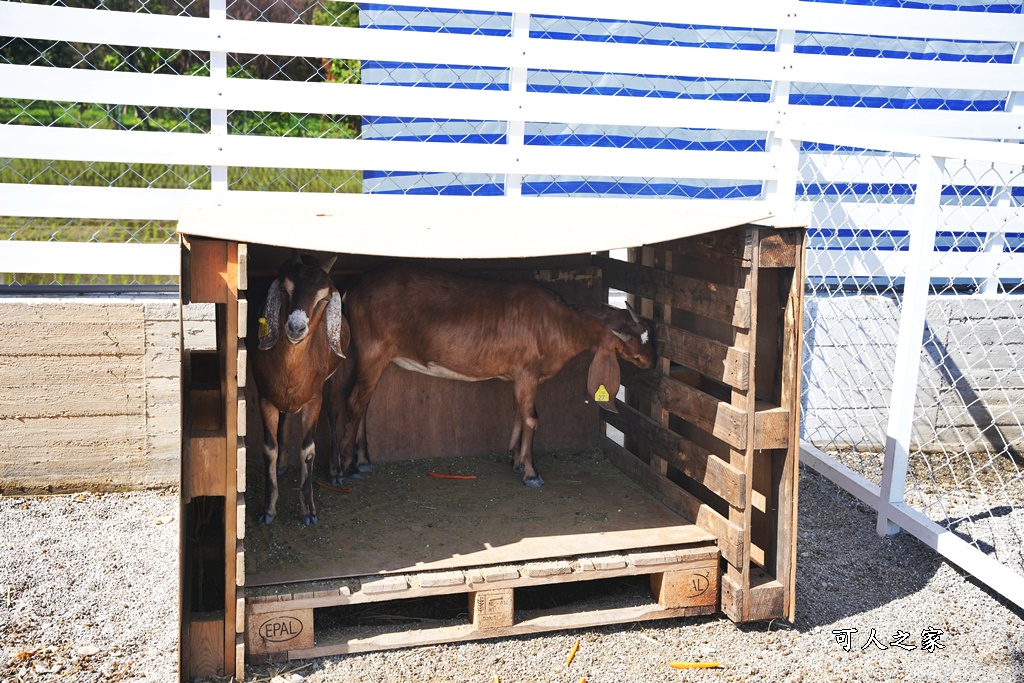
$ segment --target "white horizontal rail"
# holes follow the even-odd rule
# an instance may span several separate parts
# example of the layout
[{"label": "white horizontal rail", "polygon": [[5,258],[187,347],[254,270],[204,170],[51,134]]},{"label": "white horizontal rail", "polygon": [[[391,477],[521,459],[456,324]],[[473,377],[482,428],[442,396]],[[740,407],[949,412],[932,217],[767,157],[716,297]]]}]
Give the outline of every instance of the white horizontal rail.
[{"label": "white horizontal rail", "polygon": [[[802,182],[825,184],[832,183],[875,183],[915,185],[919,169],[912,156],[895,157],[887,153],[875,154],[838,151],[834,152],[809,152],[801,155],[799,177]],[[947,172],[953,175],[945,181],[956,185],[1014,187],[1024,186],[1024,169],[1019,165],[993,162],[976,159],[965,159],[961,164],[949,164]]]},{"label": "white horizontal rail", "polygon": [[[801,224],[827,229],[883,230],[908,230],[911,207],[907,204],[875,203],[853,200],[840,202],[833,199],[803,200],[796,203],[795,220]],[[960,206],[953,204],[940,206],[940,230],[946,231],[983,232],[1024,232],[1024,210],[1010,206]]]},{"label": "white horizontal rail", "polygon": [[770,155],[758,152],[728,152],[524,146],[512,149],[505,145],[483,145],[249,136],[215,136],[203,134],[48,128],[28,126],[0,125],[0,155],[17,158],[252,167],[354,170],[367,169],[481,173],[505,173],[663,178],[708,178],[756,180],[775,176]]},{"label": "white horizontal rail", "polygon": [[474,65],[513,68],[571,70],[748,79],[860,84],[865,85],[980,89],[1015,91],[1024,80],[1024,64],[979,64],[759,52],[650,45],[638,45],[535,39],[511,40],[505,37],[460,35],[219,20],[135,14],[0,2],[0,22],[8,35],[32,38],[254,54],[272,53],[280,55]]},{"label": "white horizontal rail", "polygon": [[[798,1],[766,2],[759,0],[728,0],[712,3],[682,3],[666,0],[626,4],[604,0],[588,2],[583,12],[577,0],[557,0],[545,2],[541,8],[533,0],[509,0],[503,3],[484,0],[444,0],[430,3],[431,7],[470,11],[538,13],[556,16],[582,16],[618,20],[674,23],[685,25],[736,26],[740,25],[763,29],[912,37],[936,37],[944,39],[1015,42],[1024,40],[1024,15],[949,12],[896,8],[864,7],[849,5],[819,5]],[[12,14],[11,22],[22,16],[37,16],[27,9],[24,14]],[[40,7],[37,11],[42,12],[49,8]],[[124,41],[118,44],[135,44]]]},{"label": "white horizontal rail", "polygon": [[[407,198],[396,195],[368,195],[345,193],[299,192],[182,190],[131,188],[79,187],[41,185],[0,184],[0,203],[2,215],[49,218],[119,219],[176,221],[182,208],[190,207],[222,206],[315,209],[326,212],[343,209],[355,202],[380,202],[401,201]],[[772,212],[769,203],[761,200],[711,200],[666,198],[666,208],[691,213],[737,216],[769,216]],[[608,198],[571,198],[584,220],[588,211],[602,213],[608,201],[616,201]],[[445,217],[452,224],[462,222],[480,224],[480,213],[463,212]],[[552,198],[536,198],[542,202],[558,201]],[[440,202],[445,198],[433,197],[433,201]],[[494,210],[492,203],[487,210]]]},{"label": "white horizontal rail", "polygon": [[[809,249],[807,253],[807,276],[812,277],[852,277],[891,280],[905,277],[911,261],[911,253],[904,251],[862,251],[848,250],[840,251]],[[1008,280],[1024,280],[1024,254],[1001,252],[955,252],[934,252],[931,264],[931,278],[936,279],[967,279],[992,278]]]},{"label": "white horizontal rail", "polygon": [[[887,507],[887,514],[890,519],[929,547],[974,576],[1020,607],[1024,607],[1024,578],[948,530],[943,528],[918,511],[903,502]],[[842,488],[877,510],[879,506],[880,488],[812,445],[802,440],[800,454],[801,461]]]},{"label": "white horizontal rail", "polygon": [[[20,99],[209,109],[222,108],[232,111],[269,111],[482,120],[512,120],[639,126],[710,128],[768,131],[780,120],[780,106],[774,103],[687,100],[683,99],[616,97],[586,95],[501,92],[307,82],[267,81],[234,78],[219,82],[205,77],[62,69],[34,66],[0,65],[0,78],[5,96]],[[836,128],[852,126],[907,134],[988,139],[1024,137],[1024,115],[1018,113],[875,109],[836,107],[795,106],[782,109],[785,122]]]},{"label": "white horizontal rail", "polygon": [[976,140],[944,138],[869,129],[862,126],[852,127],[832,127],[813,125],[794,125],[782,124],[777,133],[791,139],[911,154],[919,154],[954,159],[968,159],[1020,166],[1024,164],[1024,145],[1020,144]]},{"label": "white horizontal rail", "polygon": [[[610,0],[593,0],[586,3],[585,12],[581,10],[578,0],[546,0],[541,8],[544,14],[558,16],[587,16],[611,19],[719,26],[745,26],[767,29],[914,37],[939,37],[947,39],[1015,42],[1024,40],[1024,15],[987,15],[969,12],[943,12],[926,10],[809,3],[793,1],[733,0],[705,3],[679,2],[675,0],[659,0],[637,3],[623,3]],[[528,0],[496,2],[466,0],[441,6],[497,11],[537,11],[537,4]]]},{"label": "white horizontal rail", "polygon": [[265,111],[506,121],[516,118],[527,121],[673,127],[685,122],[686,127],[768,130],[778,118],[778,106],[768,103],[688,100],[656,98],[600,97],[587,95],[527,93],[430,88],[403,88],[373,85],[306,82],[268,81],[234,78],[218,81],[202,77],[59,69],[47,67],[0,65],[0,81],[4,96],[23,99],[211,109],[222,108],[231,111]]},{"label": "white horizontal rail", "polygon": [[31,241],[2,241],[0,245],[0,272],[105,275],[178,275],[180,268],[180,248],[176,243],[168,245],[134,244],[39,242]]}]

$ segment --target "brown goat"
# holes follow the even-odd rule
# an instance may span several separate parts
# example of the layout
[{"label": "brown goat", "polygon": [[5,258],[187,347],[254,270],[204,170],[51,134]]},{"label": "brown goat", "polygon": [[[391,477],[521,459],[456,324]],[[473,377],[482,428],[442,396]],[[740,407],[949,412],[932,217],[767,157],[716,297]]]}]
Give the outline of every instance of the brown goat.
[{"label": "brown goat", "polygon": [[[348,346],[351,331],[342,313],[341,295],[331,282],[329,273],[336,257],[321,264],[314,258],[296,253],[279,271],[279,275],[270,285],[262,315],[257,325],[257,339],[252,339],[254,325],[250,325],[251,355],[264,429],[264,457],[266,481],[263,507],[258,520],[269,525],[277,515],[279,448],[283,448],[285,415],[299,413],[302,425],[300,507],[300,520],[304,527],[317,522],[312,490],[313,465],[315,454],[314,437],[321,406],[324,383],[338,368]],[[283,332],[286,343],[277,343]]]},{"label": "brown goat", "polygon": [[345,306],[352,332],[351,363],[345,389],[347,396],[343,441],[339,449],[332,448],[331,473],[333,482],[371,469],[365,443],[365,414],[372,395],[388,363],[424,374],[465,381],[479,381],[496,378],[512,382],[517,409],[509,449],[515,472],[523,471],[525,485],[539,488],[543,483],[532,462],[532,440],[539,419],[534,405],[538,386],[556,374],[571,359],[584,352],[595,354],[588,376],[588,394],[612,412],[619,383],[619,358],[645,369],[652,366],[656,355],[648,326],[631,311],[606,307],[573,309],[551,291],[535,283],[484,281],[421,268],[394,266],[369,272],[345,293]]}]

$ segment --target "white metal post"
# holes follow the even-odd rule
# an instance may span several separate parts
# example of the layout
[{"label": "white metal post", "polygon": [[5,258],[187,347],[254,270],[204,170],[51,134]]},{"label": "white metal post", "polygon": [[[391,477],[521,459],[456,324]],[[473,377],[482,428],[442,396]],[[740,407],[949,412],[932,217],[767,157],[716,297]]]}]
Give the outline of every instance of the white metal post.
[{"label": "white metal post", "polygon": [[[766,151],[771,155],[776,178],[765,182],[762,194],[779,222],[791,222],[795,212],[797,179],[799,174],[800,141],[782,136],[775,130],[768,133]],[[776,127],[783,126],[788,123],[786,118],[791,90],[791,82],[787,80],[775,80],[772,84],[770,98],[776,107]],[[796,32],[792,29],[782,29],[777,32],[775,50],[777,54],[790,56],[794,54]]]},{"label": "white metal post", "polygon": [[894,371],[878,510],[877,531],[880,535],[896,533],[900,527],[891,522],[890,506],[903,503],[918,378],[932,263],[940,210],[939,206],[944,168],[944,159],[923,154],[919,159],[917,187],[910,223],[909,264],[905,275]]},{"label": "white metal post", "polygon": [[[989,232],[986,236],[983,246],[983,251],[987,253],[1002,253],[1005,249],[1006,240],[1004,232]],[[1007,95],[1005,111],[1009,113],[1020,114],[1024,111],[1024,99],[1019,91],[1010,91]],[[1001,190],[995,198],[994,206],[998,209],[1005,209],[1012,206],[1014,201],[1008,185]],[[998,295],[999,277],[992,276],[985,279],[979,288],[979,293],[983,295]],[[1018,42],[1015,47],[1012,64],[1020,64],[1022,55],[1024,51],[1024,43]]]},{"label": "white metal post", "polygon": [[[223,99],[228,76],[226,51],[210,51],[210,73],[211,83],[218,95],[218,99]],[[221,152],[227,140],[228,133],[227,108],[213,108],[211,112],[211,128],[210,133],[217,151]],[[224,41],[224,30],[228,28],[226,12],[226,0],[210,0],[209,7],[210,19],[214,22],[218,43]],[[211,190],[218,192],[228,192],[228,165],[212,165],[211,170]]]},{"label": "white metal post", "polygon": [[[525,121],[522,114],[522,97],[526,92],[528,71],[524,66],[510,68],[509,79],[509,95],[512,100],[516,116],[507,121],[506,136],[506,143],[514,155],[516,147],[523,147],[525,140]],[[530,12],[514,12],[512,16],[511,37],[516,49],[525,55],[527,41],[529,37],[530,23]],[[522,195],[522,173],[506,173],[505,182],[505,196],[517,197]]]}]

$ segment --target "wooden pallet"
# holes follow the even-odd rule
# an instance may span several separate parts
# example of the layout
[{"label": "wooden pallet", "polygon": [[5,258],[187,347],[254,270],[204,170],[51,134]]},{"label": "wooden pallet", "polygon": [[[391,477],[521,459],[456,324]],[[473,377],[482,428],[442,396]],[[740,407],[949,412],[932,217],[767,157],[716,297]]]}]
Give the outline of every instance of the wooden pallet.
[{"label": "wooden pallet", "polygon": [[[714,613],[718,607],[719,553],[712,543],[699,546],[618,553],[433,572],[360,577],[332,582],[321,582],[250,589],[246,599],[246,642],[250,660],[296,659],[505,636],[634,621]],[[467,595],[467,623],[422,629],[416,628],[363,637],[347,632],[332,632],[324,638],[314,629],[314,613],[321,609],[378,602],[437,597],[461,593]],[[517,590],[539,586],[643,575],[650,575],[651,603],[637,606],[578,611],[571,607],[519,615],[515,607]]]},{"label": "wooden pallet", "polygon": [[603,440],[604,451],[624,472],[675,511],[715,535],[726,567],[722,579],[722,610],[735,622],[794,617],[797,476],[805,230],[777,229],[748,225],[631,250],[629,263],[596,256],[593,263],[603,269],[604,285],[627,292],[643,315],[655,320],[659,357],[658,372],[640,372],[624,363],[622,376],[628,399],[617,415],[602,415],[605,422],[624,434],[622,442]]},{"label": "wooden pallet", "polygon": [[[719,608],[737,622],[794,616],[797,466],[804,231],[745,226],[631,250],[629,263],[587,253],[571,257],[595,291],[612,288],[629,293],[643,315],[655,321],[660,365],[652,372],[640,372],[623,363],[622,382],[628,393],[617,415],[601,414],[592,439],[642,491],[640,496],[662,504],[702,534],[692,546],[655,548],[643,529],[631,529],[646,538],[615,549],[588,547],[508,560],[477,560],[428,572],[373,566],[358,577],[321,585],[292,583],[306,577],[289,577],[268,588],[246,587],[246,406],[245,395],[248,262],[254,252],[244,243],[186,236],[182,251],[182,301],[216,303],[216,352],[183,353],[182,512],[182,677],[241,674],[248,648],[249,657],[306,657],[714,612]],[[312,620],[317,610],[412,598],[439,599],[465,593],[470,620],[464,624],[365,637],[316,632]],[[591,611],[575,606],[545,614],[516,612],[516,593],[544,585],[649,574],[655,595],[649,605]],[[265,246],[265,270],[283,260],[281,249]],[[492,409],[487,427],[508,436]],[[694,581],[709,586],[698,596],[687,594]],[[504,262],[496,259],[473,266],[485,270]],[[622,558],[620,567],[605,565],[608,555]],[[361,261],[341,259],[353,273]],[[530,268],[543,270],[549,260],[541,259]]]}]

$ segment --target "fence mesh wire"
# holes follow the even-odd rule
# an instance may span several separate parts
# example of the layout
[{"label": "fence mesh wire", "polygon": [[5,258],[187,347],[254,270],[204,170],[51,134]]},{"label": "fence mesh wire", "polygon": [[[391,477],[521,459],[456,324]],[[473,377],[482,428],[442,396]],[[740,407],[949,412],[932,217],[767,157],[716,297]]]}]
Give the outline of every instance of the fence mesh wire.
[{"label": "fence mesh wire", "polygon": [[[1024,315],[1022,248],[1022,212],[1020,167],[947,159],[919,367],[905,498],[909,505],[1014,571],[1023,574],[1024,488],[1024,338],[1021,332]],[[909,246],[908,229],[917,163],[914,158],[870,151],[804,146],[800,199],[811,204],[814,218],[809,240],[803,397],[803,438],[876,485],[881,481]]]},{"label": "fence mesh wire", "polygon": [[[906,499],[917,509],[1014,570],[1022,573],[1024,362],[1024,291],[1021,169],[951,160],[946,166],[937,257],[923,340]],[[803,390],[803,438],[877,485],[880,479],[909,245],[908,225],[919,163],[912,155],[804,143],[796,198],[810,214]],[[511,38],[513,29],[511,13],[314,0],[228,0],[228,20]],[[472,64],[431,64],[232,53],[226,57],[229,78],[508,91],[511,70]],[[397,140],[447,144],[507,144],[509,131],[505,121],[364,116],[362,112],[322,114],[258,111],[228,111],[229,135]],[[310,169],[229,168],[228,189],[288,192],[388,192],[408,194],[503,194],[507,190],[504,176],[434,172],[429,169]],[[780,34],[764,27],[720,27],[533,14],[528,36],[540,40],[621,43],[707,50],[709,65],[719,50],[773,53]],[[663,73],[603,73],[533,69],[524,74],[528,92],[580,94],[597,98],[617,97],[768,102],[779,96],[773,82]],[[0,64],[209,77],[212,57],[203,52],[0,37]],[[746,151],[765,151],[767,131],[609,126],[568,121],[526,121],[523,145]],[[211,132],[210,110],[0,98],[0,124],[200,133]],[[211,187],[211,167],[0,158],[0,183],[205,190]],[[883,59],[1010,64],[1018,48],[1013,43],[798,31],[792,43],[795,53]],[[1004,112],[1011,104],[1007,92],[795,82],[786,89],[789,106]],[[714,199],[764,198],[765,183],[724,179],[528,176],[522,179],[523,195],[650,196]],[[78,220],[0,216],[0,239],[164,243],[174,240],[173,222]],[[42,0],[41,4],[176,16],[209,16],[209,0]],[[850,3],[944,11],[1022,13],[1022,3],[984,0],[848,0]],[[150,283],[155,279],[7,274],[0,274],[0,283]],[[846,0],[804,0],[842,5]]]}]

